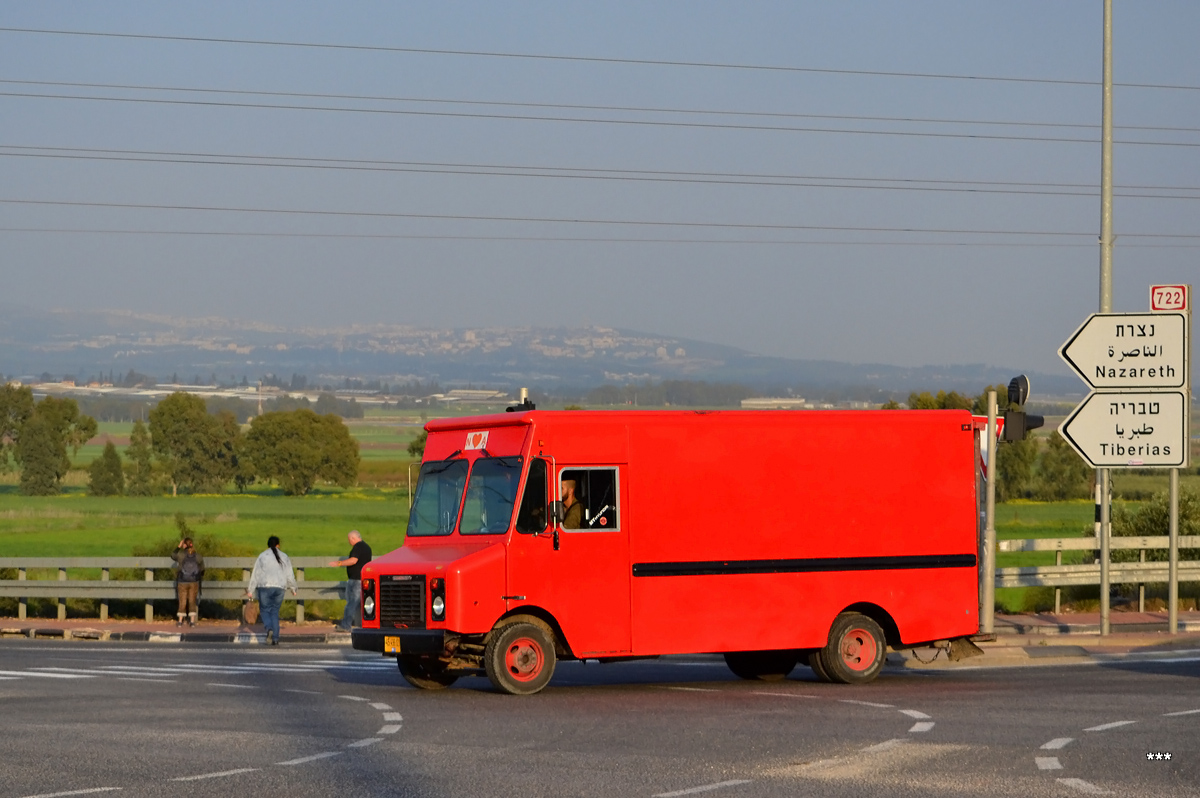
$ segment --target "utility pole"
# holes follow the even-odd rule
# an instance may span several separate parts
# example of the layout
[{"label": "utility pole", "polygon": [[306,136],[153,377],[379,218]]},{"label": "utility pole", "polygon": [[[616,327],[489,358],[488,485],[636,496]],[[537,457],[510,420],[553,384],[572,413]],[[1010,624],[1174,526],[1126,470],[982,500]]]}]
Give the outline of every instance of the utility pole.
[{"label": "utility pole", "polygon": [[[1113,199],[1112,182],[1112,0],[1104,0],[1103,36],[1102,143],[1101,186],[1100,281],[1099,312],[1112,313]],[[1111,501],[1110,470],[1106,468],[1097,472],[1101,504],[1100,535],[1101,569],[1100,602],[1100,632],[1102,636],[1110,635],[1110,563]]]}]

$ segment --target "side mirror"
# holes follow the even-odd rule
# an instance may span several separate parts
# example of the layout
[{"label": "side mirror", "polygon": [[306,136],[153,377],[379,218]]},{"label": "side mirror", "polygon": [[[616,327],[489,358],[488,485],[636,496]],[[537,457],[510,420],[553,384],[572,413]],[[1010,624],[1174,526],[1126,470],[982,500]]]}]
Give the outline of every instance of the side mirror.
[{"label": "side mirror", "polygon": [[565,520],[566,510],[562,501],[554,501],[549,504],[548,514],[554,524],[559,525]]}]

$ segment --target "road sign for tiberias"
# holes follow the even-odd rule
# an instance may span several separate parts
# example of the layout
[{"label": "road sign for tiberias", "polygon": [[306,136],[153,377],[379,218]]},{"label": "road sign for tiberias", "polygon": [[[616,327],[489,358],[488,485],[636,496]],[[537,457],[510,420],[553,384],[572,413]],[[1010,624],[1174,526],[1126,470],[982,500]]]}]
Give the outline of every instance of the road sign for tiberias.
[{"label": "road sign for tiberias", "polygon": [[1059,427],[1060,434],[1094,467],[1182,467],[1188,462],[1187,413],[1188,407],[1185,391],[1147,391],[1143,392],[1092,392]]},{"label": "road sign for tiberias", "polygon": [[1163,389],[1182,388],[1186,385],[1187,313],[1093,314],[1084,322],[1059,350],[1060,355],[1093,389]]}]

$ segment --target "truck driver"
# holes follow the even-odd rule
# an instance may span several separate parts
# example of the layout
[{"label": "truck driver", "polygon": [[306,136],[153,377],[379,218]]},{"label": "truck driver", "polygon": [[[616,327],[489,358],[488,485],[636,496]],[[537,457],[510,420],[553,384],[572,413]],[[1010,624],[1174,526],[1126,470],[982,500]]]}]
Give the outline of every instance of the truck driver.
[{"label": "truck driver", "polygon": [[578,529],[583,527],[583,508],[582,504],[575,495],[576,487],[576,481],[572,479],[562,479],[561,484],[561,492],[565,515],[561,526],[566,529]]}]

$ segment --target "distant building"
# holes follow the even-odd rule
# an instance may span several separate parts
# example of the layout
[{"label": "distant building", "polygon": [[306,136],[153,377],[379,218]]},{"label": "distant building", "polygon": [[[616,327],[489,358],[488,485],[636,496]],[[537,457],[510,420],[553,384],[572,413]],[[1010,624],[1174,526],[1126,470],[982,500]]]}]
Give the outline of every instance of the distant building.
[{"label": "distant building", "polygon": [[798,397],[755,397],[741,400],[741,408],[762,410],[767,409],[802,409],[806,407],[806,399]]}]

